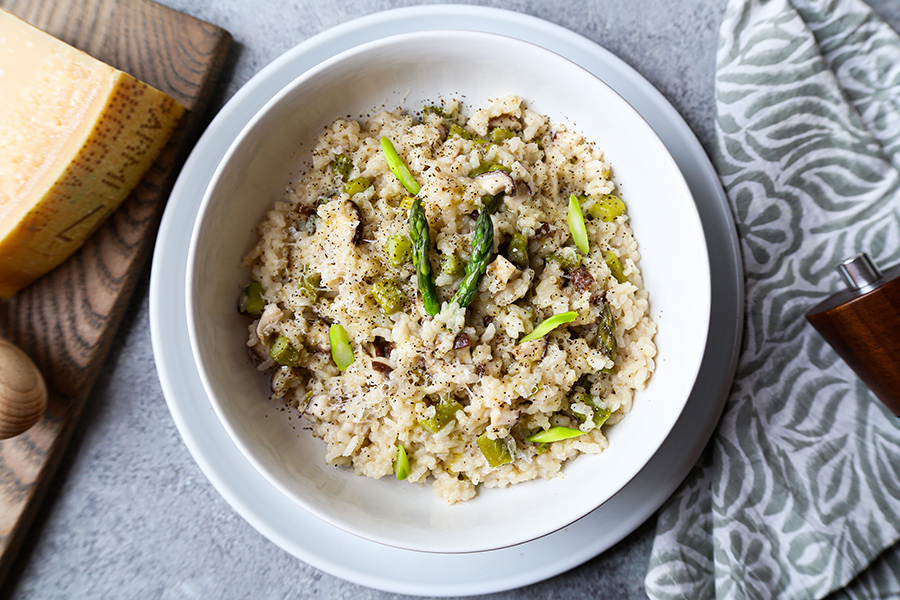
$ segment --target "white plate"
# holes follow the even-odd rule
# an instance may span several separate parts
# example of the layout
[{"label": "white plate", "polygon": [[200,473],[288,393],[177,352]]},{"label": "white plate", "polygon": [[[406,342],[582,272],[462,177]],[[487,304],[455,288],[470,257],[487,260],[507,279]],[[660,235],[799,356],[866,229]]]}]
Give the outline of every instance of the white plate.
[{"label": "white plate", "polygon": [[[625,63],[592,42],[565,29],[526,15],[490,8],[446,5],[393,10],[354,20],[305,41],[266,67],[236,94],[214,119],[190,156],[174,188],[160,228],[153,261],[150,290],[150,316],[154,353],[161,384],[176,425],[195,460],[217,490],[245,520],[277,545],[316,568],[359,584],[398,593],[426,595],[471,595],[510,589],[548,578],[583,563],[618,542],[651,516],[675,489],[697,459],[718,421],[735,370],[743,313],[743,286],[736,232],[718,177],[693,133],[664,97]],[[188,242],[201,199],[217,164],[232,141],[265,101],[305,70],[346,49],[385,36],[415,31],[450,28],[493,32],[520,38],[560,53],[596,74],[629,101],[657,131],[678,163],[697,202],[710,250],[713,301],[709,342],[695,389],[674,429],[647,467],[614,498],[575,524],[538,540],[509,548],[474,554],[438,555],[388,548],[341,531],[305,512],[259,474],[232,443],[207,400],[191,354],[183,298]]]}]

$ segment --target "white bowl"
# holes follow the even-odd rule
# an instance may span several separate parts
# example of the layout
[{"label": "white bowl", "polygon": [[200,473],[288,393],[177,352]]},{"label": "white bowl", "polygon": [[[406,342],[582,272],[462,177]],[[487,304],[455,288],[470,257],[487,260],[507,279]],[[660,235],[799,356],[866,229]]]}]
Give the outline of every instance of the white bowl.
[{"label": "white bowl", "polygon": [[[219,165],[203,199],[192,236],[186,282],[189,332],[194,356],[210,402],[231,438],[254,466],[282,492],[310,512],[337,527],[372,541],[411,550],[449,553],[484,551],[529,541],[574,523],[613,496],[642,469],[669,433],[690,394],[705,349],[710,309],[710,276],[703,231],[689,189],[664,145],[639,114],[608,86],[572,62],[540,47],[494,34],[454,31],[440,31],[400,35],[369,43],[343,53],[304,73],[269,101],[239,135]],[[518,484],[505,489],[481,489],[474,500],[449,506],[432,494],[430,486],[397,482],[393,477],[371,480],[325,463],[323,442],[311,436],[296,415],[291,419],[269,397],[268,378],[251,363],[245,345],[249,320],[236,310],[236,297],[250,276],[240,260],[256,241],[254,228],[309,158],[318,134],[337,117],[364,115],[399,106],[414,110],[450,97],[461,98],[467,111],[510,93],[522,97],[531,108],[584,134],[606,152],[627,195],[629,213],[642,256],[641,267],[650,296],[652,317],[659,325],[657,369],[646,389],[637,393],[632,412],[620,423],[607,429],[610,447],[599,455],[581,456],[565,464],[564,477]]]}]

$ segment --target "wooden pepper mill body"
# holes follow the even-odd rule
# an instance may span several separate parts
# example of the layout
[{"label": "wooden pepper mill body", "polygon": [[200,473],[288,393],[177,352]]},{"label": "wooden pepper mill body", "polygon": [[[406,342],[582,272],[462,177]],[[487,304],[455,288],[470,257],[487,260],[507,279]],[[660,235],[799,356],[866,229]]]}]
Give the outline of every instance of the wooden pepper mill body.
[{"label": "wooden pepper mill body", "polygon": [[[863,285],[859,288],[837,293],[807,312],[807,319],[875,394],[895,415],[900,416],[900,265],[885,270],[882,276],[872,264],[874,272],[871,276],[874,281],[862,281]],[[848,285],[852,285],[846,274],[842,271]]]}]

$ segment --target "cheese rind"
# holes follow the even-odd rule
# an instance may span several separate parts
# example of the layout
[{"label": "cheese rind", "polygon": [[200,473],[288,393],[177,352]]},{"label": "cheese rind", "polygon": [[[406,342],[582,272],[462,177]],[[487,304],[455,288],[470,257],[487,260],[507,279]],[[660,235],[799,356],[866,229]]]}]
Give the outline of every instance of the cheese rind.
[{"label": "cheese rind", "polygon": [[160,91],[77,50],[0,9],[0,297],[9,297],[62,262],[80,247],[129,194],[152,165],[171,136],[185,108]]}]

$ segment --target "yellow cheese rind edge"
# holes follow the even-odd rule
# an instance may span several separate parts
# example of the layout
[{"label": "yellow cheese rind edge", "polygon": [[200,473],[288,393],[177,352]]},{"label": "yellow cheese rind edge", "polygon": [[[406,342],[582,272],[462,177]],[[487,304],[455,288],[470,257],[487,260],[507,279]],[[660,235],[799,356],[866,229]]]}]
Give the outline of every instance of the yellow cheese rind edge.
[{"label": "yellow cheese rind edge", "polygon": [[[118,77],[99,116],[79,151],[59,178],[50,184],[36,201],[24,199],[33,206],[0,242],[0,297],[9,297],[63,262],[80,247],[86,240],[127,197],[158,157],[173,133],[185,109],[172,98],[123,72],[118,72]],[[98,162],[95,155],[98,140],[104,145],[103,160]],[[128,118],[122,118],[122,104],[128,107]]]}]

